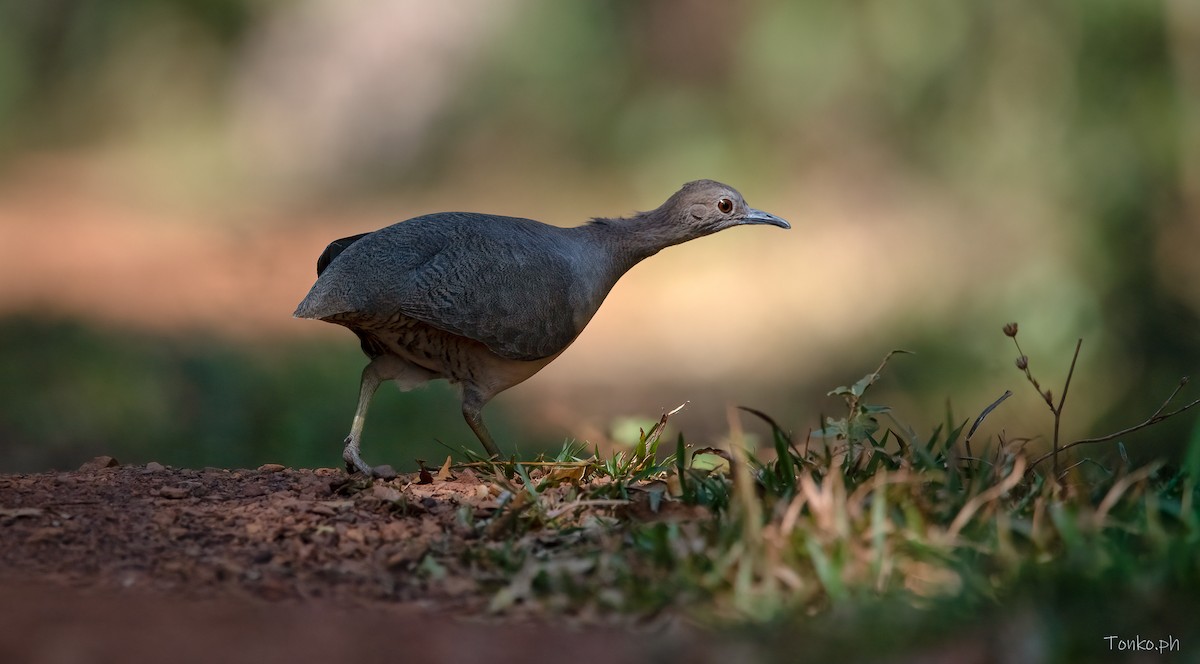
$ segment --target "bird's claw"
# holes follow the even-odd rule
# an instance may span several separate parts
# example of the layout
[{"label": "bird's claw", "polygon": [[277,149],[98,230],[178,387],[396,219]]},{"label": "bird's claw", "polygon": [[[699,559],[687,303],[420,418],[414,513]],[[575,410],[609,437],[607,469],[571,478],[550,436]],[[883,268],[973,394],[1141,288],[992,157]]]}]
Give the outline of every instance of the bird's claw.
[{"label": "bird's claw", "polygon": [[370,477],[374,475],[373,468],[365,463],[355,447],[351,446],[349,439],[346,440],[347,446],[344,450],[343,457],[347,471],[352,474],[358,472]]}]

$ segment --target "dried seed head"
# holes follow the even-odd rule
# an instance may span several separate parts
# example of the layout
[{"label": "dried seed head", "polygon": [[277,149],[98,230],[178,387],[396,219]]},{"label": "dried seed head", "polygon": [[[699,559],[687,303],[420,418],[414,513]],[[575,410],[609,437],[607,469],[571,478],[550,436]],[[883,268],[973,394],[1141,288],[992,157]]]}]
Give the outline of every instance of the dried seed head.
[{"label": "dried seed head", "polygon": [[1180,385],[1183,386],[1188,384],[1190,380],[1191,379],[1187,376],[1183,376],[1180,380]]},{"label": "dried seed head", "polygon": [[1018,332],[1018,323],[1012,322],[1007,324],[1003,327],[1003,331],[1006,336],[1011,337],[1015,337]]},{"label": "dried seed head", "polygon": [[1052,392],[1050,389],[1046,389],[1044,393],[1045,398],[1048,403],[1052,403],[1053,401],[1053,397]]},{"label": "dried seed head", "polygon": [[1016,365],[1018,369],[1022,370],[1026,370],[1028,367],[1028,360],[1027,356],[1023,355],[1016,359]]}]

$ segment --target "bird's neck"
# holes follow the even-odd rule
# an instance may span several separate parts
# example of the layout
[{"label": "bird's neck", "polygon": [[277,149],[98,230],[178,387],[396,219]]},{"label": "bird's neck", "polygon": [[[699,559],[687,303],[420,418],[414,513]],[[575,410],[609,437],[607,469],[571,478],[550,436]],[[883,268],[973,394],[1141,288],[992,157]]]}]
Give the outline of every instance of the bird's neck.
[{"label": "bird's neck", "polygon": [[599,246],[604,247],[624,271],[665,248],[685,241],[690,238],[679,236],[679,225],[669,223],[659,215],[659,209],[624,218],[600,218],[594,219],[581,228]]}]

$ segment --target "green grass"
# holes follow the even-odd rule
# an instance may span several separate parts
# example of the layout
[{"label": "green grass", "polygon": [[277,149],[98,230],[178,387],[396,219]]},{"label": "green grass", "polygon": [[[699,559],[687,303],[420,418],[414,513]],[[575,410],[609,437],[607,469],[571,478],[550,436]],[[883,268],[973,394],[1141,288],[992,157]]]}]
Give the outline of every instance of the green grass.
[{"label": "green grass", "polygon": [[[1021,661],[1094,659],[1129,653],[1111,652],[1105,637],[1181,638],[1182,649],[1197,653],[1190,619],[1200,585],[1200,520],[1196,508],[1200,447],[1193,446],[1181,465],[1103,468],[1062,451],[1053,464],[1034,464],[1024,439],[980,438],[980,424],[1007,394],[971,421],[950,418],[921,435],[884,406],[868,403],[870,392],[889,360],[853,385],[829,392],[845,399],[846,413],[801,439],[783,430],[766,414],[748,411],[772,427],[770,449],[748,450],[740,433],[740,414],[730,413],[731,441],[726,450],[692,450],[680,436],[671,447],[659,439],[668,414],[630,449],[604,456],[567,444],[557,456],[529,462],[470,462],[504,487],[507,502],[495,517],[475,525],[485,534],[483,551],[468,554],[475,569],[494,578],[492,608],[647,623],[667,615],[746,634],[755,644],[774,643],[788,654],[787,635],[805,635],[805,655],[866,657],[939,645],[950,649],[989,643],[1019,654]],[[1057,421],[1064,401],[1046,398]]]},{"label": "green grass", "polygon": [[[889,355],[875,372],[831,391],[845,407],[812,432],[790,433],[776,423],[794,419],[746,409],[729,412],[729,441],[718,448],[698,448],[664,434],[669,412],[626,448],[603,452],[574,442],[532,460],[486,461],[466,447],[462,459],[501,489],[502,506],[486,518],[464,508],[459,519],[474,534],[469,547],[434,549],[415,572],[433,583],[451,573],[469,573],[485,591],[493,612],[620,622],[652,627],[677,619],[729,631],[785,661],[859,660],[917,649],[989,646],[1020,654],[1019,660],[1092,661],[1109,655],[1104,636],[1162,638],[1172,634],[1195,657],[1194,620],[1200,589],[1199,443],[1171,461],[1136,468],[1123,459],[1107,467],[1086,455],[1120,448],[1126,434],[1197,405],[1170,405],[1188,386],[1181,380],[1158,410],[1113,435],[1060,441],[1054,433],[1070,389],[1042,387],[1021,350],[1018,368],[1047,404],[1044,429],[986,435],[988,414],[1009,405],[1004,394],[980,413],[917,427],[873,398],[872,389],[902,356]],[[356,351],[315,345],[299,369],[268,348],[239,356],[218,344],[98,335],[73,325],[10,325],[0,328],[0,348],[9,348],[2,418],[9,442],[69,447],[83,425],[104,453],[122,441],[129,453],[187,466],[166,456],[161,441],[189,438],[236,455],[237,465],[276,459],[278,441],[312,449],[316,459],[338,453],[345,411],[352,407]],[[743,420],[768,426],[767,444],[752,450],[741,433]],[[1058,459],[1030,446],[1036,438],[1059,448]],[[343,384],[341,402],[329,402],[330,382]],[[388,408],[377,408],[380,427],[390,426]],[[433,443],[426,458],[440,459],[445,449]],[[395,425],[413,426],[401,413]]]}]

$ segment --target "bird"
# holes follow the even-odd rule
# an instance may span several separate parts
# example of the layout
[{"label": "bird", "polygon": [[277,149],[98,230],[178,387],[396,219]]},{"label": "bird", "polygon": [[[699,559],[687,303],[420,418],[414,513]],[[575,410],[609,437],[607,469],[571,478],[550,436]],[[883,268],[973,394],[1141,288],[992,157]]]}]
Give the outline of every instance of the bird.
[{"label": "bird", "polygon": [[362,434],[370,402],[381,383],[392,380],[403,392],[440,378],[459,388],[463,417],[487,453],[494,459],[501,455],[482,418],[481,409],[497,394],[530,378],[562,354],[587,325],[619,278],[638,263],[668,247],[737,226],[768,225],[791,229],[785,219],[748,206],[738,190],[710,179],[686,183],[658,208],[624,217],[596,218],[576,227],[558,227],[529,219],[467,212],[444,212],[415,217],[374,231],[338,239],[329,244],[317,259],[317,280],[293,313],[296,318],[320,320],[350,328],[369,360],[362,372],[357,406],[342,452],[347,471],[379,476],[380,471],[365,463],[361,455]]}]

